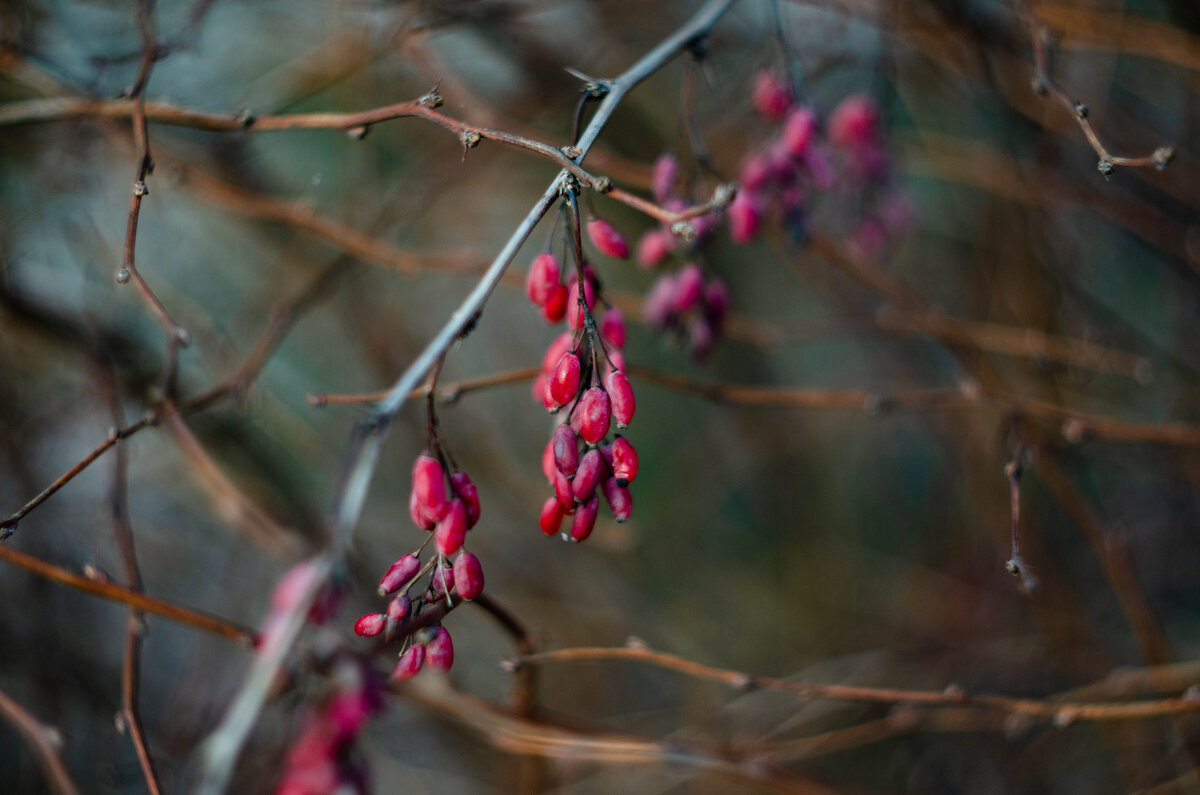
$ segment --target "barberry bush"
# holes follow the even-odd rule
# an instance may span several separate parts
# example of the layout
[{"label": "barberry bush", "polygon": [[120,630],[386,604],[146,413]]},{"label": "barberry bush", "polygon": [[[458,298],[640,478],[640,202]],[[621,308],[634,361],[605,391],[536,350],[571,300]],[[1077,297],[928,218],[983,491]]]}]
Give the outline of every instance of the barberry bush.
[{"label": "barberry bush", "polygon": [[0,7],[0,450],[0,632],[0,792],[109,792],[846,791],[1188,792],[1198,785],[1200,426],[1197,399],[1200,238],[1195,91],[1200,21],[1187,3],[1086,4],[706,2],[154,3],[15,2]]}]

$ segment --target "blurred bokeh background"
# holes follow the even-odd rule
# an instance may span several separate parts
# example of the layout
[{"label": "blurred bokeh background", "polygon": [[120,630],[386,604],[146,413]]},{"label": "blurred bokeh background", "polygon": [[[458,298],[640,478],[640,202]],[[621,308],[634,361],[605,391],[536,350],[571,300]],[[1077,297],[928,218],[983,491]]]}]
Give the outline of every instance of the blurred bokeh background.
[{"label": "blurred bokeh background", "polygon": [[[890,196],[903,198],[912,215],[874,251],[855,236],[877,207],[877,189],[814,191],[802,219],[771,216],[750,245],[734,245],[723,227],[691,255],[730,286],[734,316],[712,355],[698,363],[677,340],[632,321],[656,272],[596,256],[605,289],[630,312],[629,364],[700,384],[767,388],[727,400],[634,377],[639,413],[629,432],[642,457],[631,522],[604,517],[588,542],[572,546],[538,532],[542,449],[553,426],[524,383],[473,392],[440,412],[451,448],[480,488],[484,520],[471,536],[492,596],[527,625],[541,648],[624,645],[630,637],[703,664],[806,681],[1050,698],[1090,684],[1086,699],[1180,696],[1200,674],[1200,389],[1200,11],[1188,0],[1061,0],[1032,7],[1049,29],[1056,81],[1084,104],[1103,144],[1120,156],[1177,147],[1167,169],[1119,167],[1107,177],[1070,110],[1033,92],[1034,39],[1018,5],[982,0],[778,2],[741,0],[711,33],[703,63],[682,55],[627,97],[584,165],[644,195],[655,157],[674,152],[701,200],[779,132],[750,109],[755,74],[787,69],[804,101],[825,118],[849,94],[874,96],[886,125]],[[465,155],[453,135],[414,118],[380,123],[361,141],[337,131],[214,133],[150,123],[155,168],[141,214],[136,260],[153,289],[193,340],[178,356],[178,396],[195,397],[234,373],[286,301],[294,321],[251,384],[176,425],[151,428],[127,440],[129,513],[146,592],[255,627],[282,572],[323,543],[340,458],[368,406],[310,404],[309,394],[370,392],[388,386],[435,333],[548,182],[556,165],[489,141]],[[770,691],[743,692],[635,663],[593,660],[540,667],[534,720],[580,737],[604,731],[645,740],[659,758],[522,760],[480,722],[446,707],[451,691],[431,680],[391,700],[358,743],[378,792],[692,792],[819,787],[868,792],[1185,792],[1200,789],[1200,723],[1191,717],[1061,725],[983,711],[805,700]],[[105,439],[117,401],[126,423],[158,405],[168,356],[163,331],[132,286],[117,284],[136,157],[128,119],[78,117],[18,124],[4,110],[45,97],[118,97],[133,82],[142,49],[131,3],[6,0],[0,25],[0,515],[13,512]],[[155,25],[168,51],[152,71],[146,98],[220,114],[361,110],[417,97],[437,84],[449,116],[566,145],[580,85],[565,66],[599,77],[618,73],[690,16],[698,2],[436,2],[179,0],[157,4]],[[62,735],[65,765],[85,792],[145,791],[130,739],[116,729],[126,610],[2,563],[0,570],[0,689]],[[151,617],[143,651],[141,713],[166,792],[183,790],[200,740],[214,728],[249,666],[250,652],[216,636]],[[365,652],[350,623],[372,608],[378,572],[419,540],[407,513],[410,463],[424,444],[424,414],[414,401],[392,429],[346,568],[347,601],[333,626],[342,643]],[[109,507],[117,456],[108,453],[25,518],[4,544],[67,568],[124,580]],[[537,365],[554,334],[519,289],[525,268],[550,232],[548,220],[524,248],[474,330],[446,359],[444,383]],[[446,619],[457,646],[452,686],[503,708],[513,679],[498,664],[514,647],[483,612],[467,606]],[[299,669],[295,686],[271,702],[241,759],[235,791],[268,791],[306,706],[321,696],[320,676]],[[47,786],[31,748],[8,722],[0,726],[0,791],[41,792]],[[1022,450],[1022,554],[1040,586],[1027,595],[1008,573],[1010,493],[1003,466]],[[634,243],[654,222],[602,196],[593,205]],[[714,174],[696,168],[689,118],[704,137]],[[1109,686],[1114,672],[1134,673],[1128,687]]]}]

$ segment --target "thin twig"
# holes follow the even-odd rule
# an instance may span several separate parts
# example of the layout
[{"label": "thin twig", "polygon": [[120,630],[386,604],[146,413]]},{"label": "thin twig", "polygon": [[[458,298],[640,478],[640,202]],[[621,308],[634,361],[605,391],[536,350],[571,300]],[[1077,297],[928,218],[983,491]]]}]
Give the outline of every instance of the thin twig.
[{"label": "thin twig", "polygon": [[79,791],[65,767],[60,754],[61,736],[56,730],[43,724],[5,693],[0,690],[0,712],[24,737],[35,753],[51,788],[60,795],[78,795]]}]

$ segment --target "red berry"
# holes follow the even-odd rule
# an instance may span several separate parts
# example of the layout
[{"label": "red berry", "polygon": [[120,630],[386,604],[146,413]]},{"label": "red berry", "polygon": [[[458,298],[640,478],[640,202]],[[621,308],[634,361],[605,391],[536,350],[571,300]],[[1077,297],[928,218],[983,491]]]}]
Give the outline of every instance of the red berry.
[{"label": "red berry", "polygon": [[399,661],[391,675],[392,680],[405,681],[412,678],[421,670],[426,658],[426,649],[423,645],[414,644],[400,657]]},{"label": "red berry", "polygon": [[592,217],[587,222],[587,232],[592,243],[603,255],[618,259],[626,259],[628,255],[628,246],[623,238],[612,225],[602,219]]},{"label": "red berry", "polygon": [[758,232],[762,217],[762,209],[761,202],[749,191],[741,191],[734,199],[727,209],[731,237],[735,243],[742,244],[750,242]]},{"label": "red berry", "polygon": [[411,580],[421,568],[421,561],[416,555],[409,553],[394,561],[380,581],[378,590],[380,595],[384,596],[398,590]]},{"label": "red berry", "polygon": [[554,475],[557,470],[557,466],[554,451],[554,437],[552,436],[544,449],[542,459],[542,470],[549,484],[553,485],[554,479]]},{"label": "red berry", "polygon": [[618,308],[614,306],[607,310],[600,321],[599,328],[600,333],[605,342],[616,349],[624,349],[626,340],[626,328],[623,315]]},{"label": "red berry", "polygon": [[451,555],[460,549],[465,539],[468,524],[466,507],[464,501],[456,497],[450,501],[450,508],[442,519],[438,522],[435,532],[435,540],[439,553],[443,555]]},{"label": "red berry", "polygon": [[829,138],[835,145],[846,148],[859,148],[874,144],[878,138],[880,130],[880,115],[878,107],[873,99],[867,95],[859,94],[847,97],[840,102],[831,115],[828,128]]},{"label": "red berry", "polygon": [[484,577],[481,565],[477,557],[470,552],[464,552],[454,561],[454,579],[456,588],[461,598],[471,600],[478,596],[484,589]]},{"label": "red berry", "polygon": [[468,521],[468,530],[477,524],[480,517],[480,504],[477,488],[466,472],[461,470],[451,475],[450,479],[457,496],[463,500],[466,506]]},{"label": "red berry", "polygon": [[419,526],[426,527],[429,523],[438,521],[445,513],[447,506],[445,478],[444,471],[438,459],[426,453],[422,453],[415,460],[412,475],[412,490],[416,500],[416,512],[424,521]]},{"label": "red berry", "polygon": [[628,439],[618,436],[614,441],[611,447],[612,455],[611,469],[618,485],[624,488],[635,479],[638,471],[638,457],[635,449]]},{"label": "red berry", "polygon": [[555,494],[556,498],[563,507],[564,512],[571,513],[574,509],[573,488],[567,478],[560,472],[556,472],[554,483]]},{"label": "red berry", "polygon": [[606,376],[606,387],[610,402],[612,415],[616,422],[618,428],[625,428],[632,420],[636,406],[633,389],[628,379],[623,372],[613,370]]},{"label": "red berry", "polygon": [[545,305],[550,298],[560,280],[560,270],[558,262],[554,255],[548,252],[544,252],[535,257],[528,271],[526,282],[527,295],[534,304],[540,307]]},{"label": "red berry", "polygon": [[562,356],[570,350],[574,341],[574,335],[569,332],[563,332],[556,337],[549,345],[544,355],[541,365],[543,372],[549,374],[558,363]]},{"label": "red berry", "polygon": [[639,241],[637,248],[637,259],[642,266],[648,268],[659,264],[674,247],[674,238],[669,231],[658,229],[651,229],[645,233]]},{"label": "red berry", "polygon": [[[559,425],[552,436],[551,443],[555,471],[562,473],[568,480],[574,477],[579,464],[579,457],[576,434],[569,425]],[[553,475],[549,478],[553,481]]]},{"label": "red berry", "polygon": [[589,499],[577,508],[571,524],[570,533],[571,539],[577,542],[582,542],[589,536],[594,528],[598,512],[599,500],[599,495],[593,494]]},{"label": "red berry", "polygon": [[580,424],[580,434],[587,444],[596,444],[607,434],[611,413],[609,396],[604,390],[598,387],[592,387],[585,392],[578,405],[577,412]]},{"label": "red berry", "polygon": [[559,531],[565,513],[561,504],[557,497],[550,497],[544,504],[541,513],[539,523],[540,528],[545,535],[553,535]]},{"label": "red berry", "polygon": [[763,155],[757,155],[745,161],[739,176],[739,182],[742,190],[757,191],[765,187],[773,175],[773,170]]},{"label": "red berry", "polygon": [[583,503],[593,495],[606,468],[603,457],[598,449],[591,449],[584,454],[580,462],[579,467],[572,485],[573,496],[575,503]]},{"label": "red berry", "polygon": [[689,263],[676,274],[672,304],[672,309],[677,313],[684,313],[694,306],[702,297],[703,289],[703,275],[698,265],[694,263]]},{"label": "red berry", "polygon": [[602,490],[617,522],[622,523],[628,519],[632,510],[632,497],[627,488],[620,486],[615,478],[610,478],[602,484]]},{"label": "red berry", "polygon": [[678,174],[679,164],[675,157],[669,154],[663,154],[655,161],[652,172],[652,192],[656,199],[661,202],[670,192]]},{"label": "red berry", "polygon": [[[573,331],[578,331],[584,323],[584,315],[580,312],[579,301],[578,283],[576,280],[569,289],[566,311],[568,327]],[[590,311],[595,306],[595,288],[591,280],[585,280],[584,297],[587,307]]]},{"label": "red berry", "polygon": [[790,90],[777,74],[765,70],[758,73],[756,77],[752,92],[752,103],[755,111],[764,118],[770,121],[776,121],[784,117],[791,104]]},{"label": "red berry", "polygon": [[429,590],[435,598],[431,600],[427,594],[426,601],[437,601],[446,596],[455,589],[456,585],[454,570],[451,562],[447,560],[444,564],[436,566],[431,574]]},{"label": "red berry", "polygon": [[780,143],[784,151],[796,159],[804,156],[815,139],[817,130],[817,119],[812,110],[807,108],[798,108],[790,113],[784,123],[780,138]]},{"label": "red berry", "polygon": [[675,277],[669,274],[664,274],[652,285],[643,302],[642,314],[644,322],[649,326],[657,328],[665,328],[670,321],[673,311],[673,302],[675,291]]},{"label": "red berry", "polygon": [[568,352],[564,354],[557,364],[549,381],[550,396],[560,405],[565,405],[573,401],[578,392],[581,369],[580,359],[573,353]]},{"label": "red berry", "polygon": [[453,644],[447,630],[439,625],[435,631],[433,638],[426,645],[426,651],[425,660],[432,669],[443,671],[448,671],[453,664],[454,656]]},{"label": "red berry", "polygon": [[371,637],[380,634],[385,627],[387,616],[381,613],[370,613],[359,618],[354,625],[354,630],[356,634],[365,637]]},{"label": "red berry", "polygon": [[387,611],[387,616],[389,621],[398,622],[404,620],[409,615],[411,608],[411,602],[408,596],[401,594],[393,598],[389,603]]},{"label": "red berry", "polygon": [[568,289],[565,285],[557,284],[551,291],[549,296],[541,309],[542,316],[549,323],[557,323],[562,321],[567,311]]}]

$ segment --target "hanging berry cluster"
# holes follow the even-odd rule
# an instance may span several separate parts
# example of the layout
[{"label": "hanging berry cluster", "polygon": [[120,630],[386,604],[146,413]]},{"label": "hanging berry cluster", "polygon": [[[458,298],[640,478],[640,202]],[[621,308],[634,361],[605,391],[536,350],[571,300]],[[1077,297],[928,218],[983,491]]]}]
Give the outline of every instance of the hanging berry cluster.
[{"label": "hanging berry cluster", "polygon": [[[556,427],[543,455],[543,471],[555,493],[543,506],[539,527],[549,536],[559,532],[567,515],[573,518],[562,538],[583,542],[594,530],[602,494],[618,523],[627,520],[633,508],[628,486],[637,474],[637,454],[629,440],[617,434],[611,443],[607,442],[611,423],[623,430],[632,420],[636,405],[632,387],[624,371],[625,321],[617,307],[607,307],[597,323],[595,312],[602,289],[594,268],[583,259],[578,206],[575,192],[567,191],[564,212],[569,211],[576,269],[563,285],[558,261],[549,250],[538,255],[530,266],[526,284],[529,297],[551,323],[565,318],[569,329],[551,343],[542,361],[542,372],[534,382],[533,393],[552,415],[560,415],[565,409],[565,421]],[[585,224],[589,239],[600,253],[619,260],[629,257],[625,240],[609,223],[592,215]],[[553,296],[562,290],[567,294],[566,306],[560,317],[546,310]]]},{"label": "hanging berry cluster", "polygon": [[[378,592],[381,597],[390,597],[385,612],[362,615],[355,624],[355,632],[364,638],[383,634],[385,638],[405,636],[405,627],[417,620],[423,610],[445,599],[452,604],[454,599],[472,600],[482,593],[484,585],[483,570],[477,557],[464,549],[468,532],[480,519],[480,503],[477,489],[466,472],[458,468],[442,437],[433,403],[433,390],[437,375],[436,371],[428,386],[429,448],[414,461],[409,507],[411,519],[418,528],[430,534],[416,550],[400,557],[387,569],[379,583]],[[437,623],[408,633],[392,678],[401,681],[411,678],[426,665],[445,672],[453,664],[453,643],[447,630]],[[421,555],[432,539],[436,553],[423,565]]]}]

